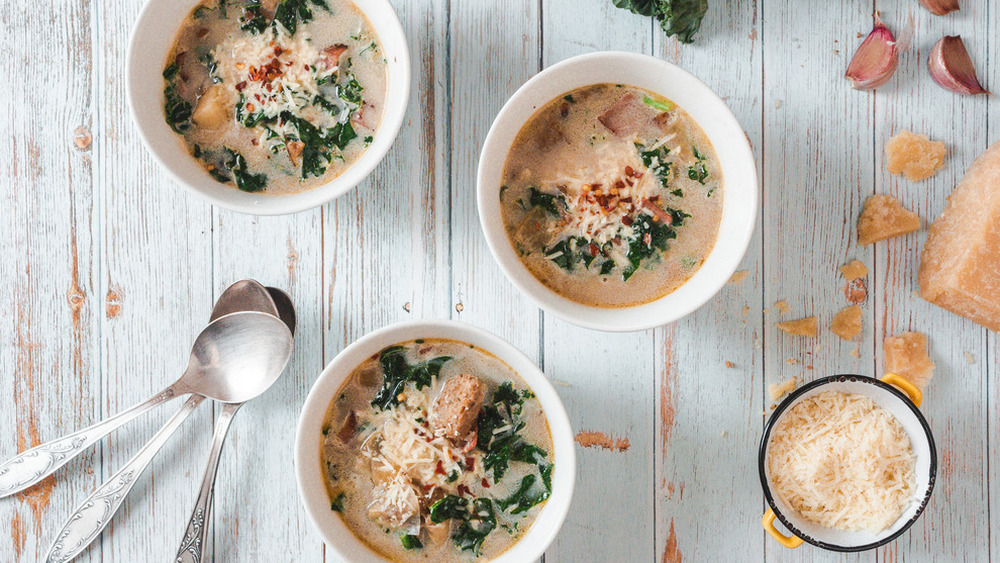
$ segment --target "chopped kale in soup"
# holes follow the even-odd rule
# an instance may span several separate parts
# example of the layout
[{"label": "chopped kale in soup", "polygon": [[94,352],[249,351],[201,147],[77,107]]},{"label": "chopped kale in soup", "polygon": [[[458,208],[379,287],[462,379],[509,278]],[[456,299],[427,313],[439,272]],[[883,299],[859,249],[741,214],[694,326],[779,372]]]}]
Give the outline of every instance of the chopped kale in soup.
[{"label": "chopped kale in soup", "polygon": [[182,137],[190,152],[218,182],[229,183],[244,191],[277,194],[306,190],[324,183],[341,174],[358,159],[370,143],[381,120],[386,84],[386,65],[378,39],[366,18],[350,0],[206,0],[193,10],[182,25],[163,71],[165,121]]},{"label": "chopped kale in soup", "polygon": [[536,112],[520,130],[505,161],[500,197],[506,231],[520,259],[539,281],[563,296],[583,304],[605,307],[624,307],[652,301],[676,289],[695,273],[714,246],[722,213],[723,183],[717,157],[706,135],[686,112],[656,94],[636,87],[600,83],[575,90],[552,100]]},{"label": "chopped kale in soup", "polygon": [[410,341],[386,348],[357,367],[347,379],[328,409],[323,428],[321,467],[333,509],[360,540],[389,560],[464,561],[481,558],[493,559],[516,543],[533,522],[552,490],[552,442],[545,416],[536,397],[509,366],[491,354],[461,342],[439,339]]}]

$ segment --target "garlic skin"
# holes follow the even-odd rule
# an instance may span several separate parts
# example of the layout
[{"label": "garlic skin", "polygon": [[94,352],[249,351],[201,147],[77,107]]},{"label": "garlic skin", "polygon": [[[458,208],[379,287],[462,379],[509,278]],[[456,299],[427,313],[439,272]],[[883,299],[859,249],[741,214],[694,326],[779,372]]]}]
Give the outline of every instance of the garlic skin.
[{"label": "garlic skin", "polygon": [[990,93],[980,83],[976,75],[975,68],[960,36],[945,36],[935,44],[931,50],[928,60],[928,69],[933,80],[939,85],[945,89],[956,93],[970,95]]},{"label": "garlic skin", "polygon": [[958,2],[958,0],[919,0],[921,5],[931,13],[938,16],[943,16],[960,9]]},{"label": "garlic skin", "polygon": [[875,13],[875,27],[861,44],[850,62],[846,71],[845,76],[850,82],[853,88],[860,90],[870,90],[882,85],[892,77],[898,65],[898,51],[895,38],[890,30],[883,24],[878,13]]}]

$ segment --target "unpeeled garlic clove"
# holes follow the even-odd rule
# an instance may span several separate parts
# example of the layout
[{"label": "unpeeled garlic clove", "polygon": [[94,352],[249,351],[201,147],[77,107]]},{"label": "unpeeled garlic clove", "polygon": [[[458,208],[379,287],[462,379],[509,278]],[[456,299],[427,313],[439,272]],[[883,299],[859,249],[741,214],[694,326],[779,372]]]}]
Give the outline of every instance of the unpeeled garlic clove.
[{"label": "unpeeled garlic clove", "polygon": [[933,46],[928,59],[928,68],[932,79],[942,87],[950,91],[963,94],[990,94],[979,82],[972,62],[960,36],[945,36]]},{"label": "unpeeled garlic clove", "polygon": [[888,81],[896,70],[898,63],[898,51],[895,39],[892,33],[882,22],[877,12],[875,18],[875,27],[858,48],[850,62],[845,75],[854,89],[865,90],[873,89]]},{"label": "unpeeled garlic clove", "polygon": [[930,12],[935,15],[942,16],[960,10],[958,0],[919,0],[921,5]]}]

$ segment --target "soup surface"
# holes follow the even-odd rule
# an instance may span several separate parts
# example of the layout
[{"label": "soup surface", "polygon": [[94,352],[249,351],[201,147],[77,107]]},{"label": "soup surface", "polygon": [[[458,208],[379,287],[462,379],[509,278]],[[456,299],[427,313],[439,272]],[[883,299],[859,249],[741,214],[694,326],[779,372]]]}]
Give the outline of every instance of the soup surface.
[{"label": "soup surface", "polygon": [[580,88],[553,100],[538,110],[520,130],[506,159],[500,196],[504,223],[510,239],[522,262],[539,281],[566,298],[591,306],[622,307],[650,302],[678,288],[697,271],[715,244],[722,212],[723,180],[715,151],[699,125],[682,109],[654,93],[635,87],[613,84],[599,84]]},{"label": "soup surface", "polygon": [[371,24],[350,0],[207,0],[194,9],[183,23],[164,68],[165,121],[182,137],[193,157],[199,160],[218,182],[231,183],[243,191],[277,194],[303,191],[327,182],[351,166],[369,145],[381,120],[386,88],[386,62]]},{"label": "soup surface", "polygon": [[494,558],[516,543],[531,525],[551,491],[552,443],[546,418],[537,399],[507,363],[471,345],[453,340],[430,339],[411,341],[386,348],[356,368],[342,386],[328,410],[323,428],[321,466],[333,510],[338,512],[351,532],[375,551],[392,560],[462,561]]}]

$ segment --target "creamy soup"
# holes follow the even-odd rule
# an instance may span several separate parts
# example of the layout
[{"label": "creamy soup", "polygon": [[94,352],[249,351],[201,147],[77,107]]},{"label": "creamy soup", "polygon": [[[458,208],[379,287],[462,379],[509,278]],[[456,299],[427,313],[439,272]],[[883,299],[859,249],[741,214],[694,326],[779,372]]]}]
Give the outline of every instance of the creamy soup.
[{"label": "creamy soup", "polygon": [[343,172],[359,158],[372,140],[381,121],[386,87],[386,64],[379,41],[367,19],[350,0],[207,0],[194,9],[183,23],[164,67],[166,122],[181,135],[190,152],[218,182],[231,184],[245,191],[278,194],[301,191],[326,183]]},{"label": "creamy soup", "polygon": [[566,298],[591,306],[622,307],[649,302],[675,290],[698,270],[715,244],[722,211],[723,181],[715,150],[700,127],[682,108],[651,92],[626,85],[600,84],[581,88],[554,99],[538,110],[520,130],[506,159],[500,196],[504,223],[510,239],[522,262],[539,281]]},{"label": "creamy soup", "polygon": [[327,410],[322,439],[322,468],[331,504],[350,530],[372,549],[390,560],[447,562],[494,558],[516,543],[531,525],[550,494],[553,468],[551,435],[541,405],[517,373],[495,356],[465,343],[450,340],[432,339],[411,341],[386,348],[354,369]]}]

